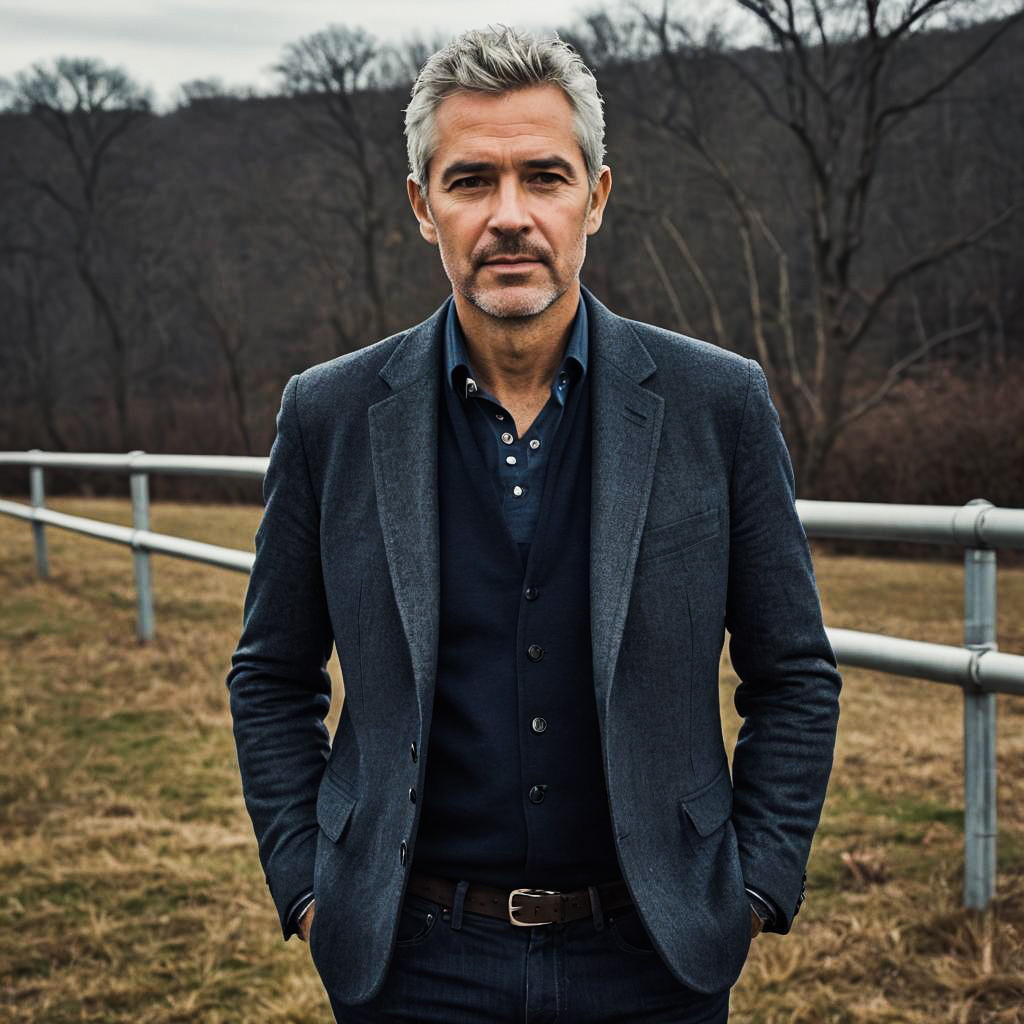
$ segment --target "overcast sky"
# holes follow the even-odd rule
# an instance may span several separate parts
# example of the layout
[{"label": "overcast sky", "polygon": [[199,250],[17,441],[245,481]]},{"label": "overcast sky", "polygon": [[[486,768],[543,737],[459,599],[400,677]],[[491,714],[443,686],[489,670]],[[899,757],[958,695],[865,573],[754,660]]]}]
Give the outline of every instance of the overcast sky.
[{"label": "overcast sky", "polygon": [[283,46],[334,22],[363,27],[386,41],[398,41],[415,33],[430,38],[435,31],[450,33],[499,21],[529,28],[552,28],[570,23],[581,11],[594,8],[593,0],[374,0],[358,3],[348,0],[216,0],[209,2],[123,0],[0,0],[0,77],[8,77],[34,63],[61,55],[97,57],[124,68],[137,80],[153,89],[159,107],[164,109],[174,101],[177,86],[188,80],[218,77],[230,86],[255,86],[263,90],[273,83],[267,69],[279,58]]}]

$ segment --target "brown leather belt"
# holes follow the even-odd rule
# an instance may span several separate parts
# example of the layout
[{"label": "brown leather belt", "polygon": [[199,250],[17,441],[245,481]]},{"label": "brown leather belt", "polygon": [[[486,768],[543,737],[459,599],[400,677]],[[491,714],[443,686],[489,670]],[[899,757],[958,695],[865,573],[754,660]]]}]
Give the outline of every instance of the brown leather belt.
[{"label": "brown leather belt", "polygon": [[[632,904],[625,881],[619,880],[591,887],[565,892],[523,888],[508,890],[477,884],[470,884],[464,896],[464,910],[508,921],[517,926],[533,926],[557,923],[564,923],[594,915],[590,889],[595,889],[602,911],[616,911]],[[455,899],[456,883],[450,880],[416,873],[409,878],[408,892],[435,902],[446,908],[452,908]]]}]

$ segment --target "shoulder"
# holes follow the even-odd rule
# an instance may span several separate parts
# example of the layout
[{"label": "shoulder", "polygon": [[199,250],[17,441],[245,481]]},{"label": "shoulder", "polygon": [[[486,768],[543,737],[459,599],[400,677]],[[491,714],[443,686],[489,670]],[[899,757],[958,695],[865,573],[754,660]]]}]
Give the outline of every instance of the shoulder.
[{"label": "shoulder", "polygon": [[645,322],[620,316],[607,308],[592,293],[583,289],[591,319],[591,338],[602,341],[596,354],[615,364],[638,380],[645,374],[644,385],[668,397],[684,391],[705,395],[744,395],[759,367],[753,361],[713,344]]},{"label": "shoulder", "polygon": [[704,385],[725,384],[740,382],[745,385],[749,378],[752,366],[756,366],[751,360],[711,343],[639,321],[625,320],[627,324],[634,330],[658,366],[658,372],[672,372],[699,373]]},{"label": "shoulder", "polygon": [[356,397],[362,406],[387,392],[379,372],[387,363],[396,349],[411,332],[409,328],[363,348],[308,367],[295,377],[296,401],[304,413],[327,406],[338,412],[339,401],[348,404]]},{"label": "shoulder", "polygon": [[652,361],[655,368],[643,385],[669,401],[684,407],[692,414],[703,408],[717,417],[724,416],[730,419],[741,416],[751,394],[764,386],[764,375],[755,361],[711,343],[644,322],[619,317],[622,328],[631,330]]}]

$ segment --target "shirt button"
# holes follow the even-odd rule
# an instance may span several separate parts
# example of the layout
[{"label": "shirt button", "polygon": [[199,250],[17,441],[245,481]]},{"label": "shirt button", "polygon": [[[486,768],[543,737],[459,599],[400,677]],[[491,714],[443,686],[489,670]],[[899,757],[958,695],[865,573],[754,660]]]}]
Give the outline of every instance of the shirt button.
[{"label": "shirt button", "polygon": [[467,396],[476,393],[478,389],[476,382],[471,378],[467,378],[465,386],[465,391]]},{"label": "shirt button", "polygon": [[545,719],[541,717],[536,717],[532,720],[531,725],[532,731],[536,734],[541,734],[547,729],[547,723]]},{"label": "shirt button", "polygon": [[417,799],[416,788],[410,788],[409,793],[409,798],[411,803],[415,804]]},{"label": "shirt button", "polygon": [[496,412],[495,417],[498,421],[503,421],[505,416],[501,413],[497,413]]},{"label": "shirt button", "polygon": [[406,841],[403,840],[400,845],[400,862],[403,867],[406,863],[408,855],[408,847]]},{"label": "shirt button", "polygon": [[529,792],[529,798],[532,803],[537,804],[542,803],[545,797],[545,791],[547,787],[543,785],[534,785]]},{"label": "shirt button", "polygon": [[534,601],[539,598],[539,589],[531,586],[524,591],[524,598],[529,601]]},{"label": "shirt button", "polygon": [[516,456],[508,455],[505,460],[508,465],[517,465],[517,460]]},{"label": "shirt button", "polygon": [[522,485],[517,485],[513,487],[513,494],[517,497],[521,497],[525,493],[525,489]]},{"label": "shirt button", "polygon": [[534,439],[529,442],[529,446],[532,450],[536,450],[540,448],[541,444],[540,440]]},{"label": "shirt button", "polygon": [[540,662],[544,656],[544,649],[538,645],[534,644],[529,646],[527,653],[529,659],[533,662]]},{"label": "shirt button", "polygon": [[513,443],[514,439],[513,435],[506,431],[501,434],[501,439],[505,444],[509,445]]},{"label": "shirt button", "polygon": [[413,741],[410,745],[410,754],[412,762],[416,763],[418,758],[417,751],[416,743]]}]

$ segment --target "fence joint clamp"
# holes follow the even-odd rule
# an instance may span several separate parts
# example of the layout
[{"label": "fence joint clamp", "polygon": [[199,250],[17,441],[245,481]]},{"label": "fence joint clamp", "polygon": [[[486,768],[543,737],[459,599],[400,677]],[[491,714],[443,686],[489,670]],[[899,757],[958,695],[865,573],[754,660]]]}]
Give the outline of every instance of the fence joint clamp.
[{"label": "fence joint clamp", "polygon": [[955,542],[965,548],[985,549],[989,547],[983,538],[983,524],[988,511],[993,507],[992,503],[984,499],[974,499],[957,509],[953,516],[952,527]]},{"label": "fence joint clamp", "polygon": [[989,692],[984,685],[981,676],[981,659],[987,652],[998,649],[994,644],[972,645],[966,648],[970,654],[968,669],[969,682],[964,687],[977,694],[981,694]]}]

